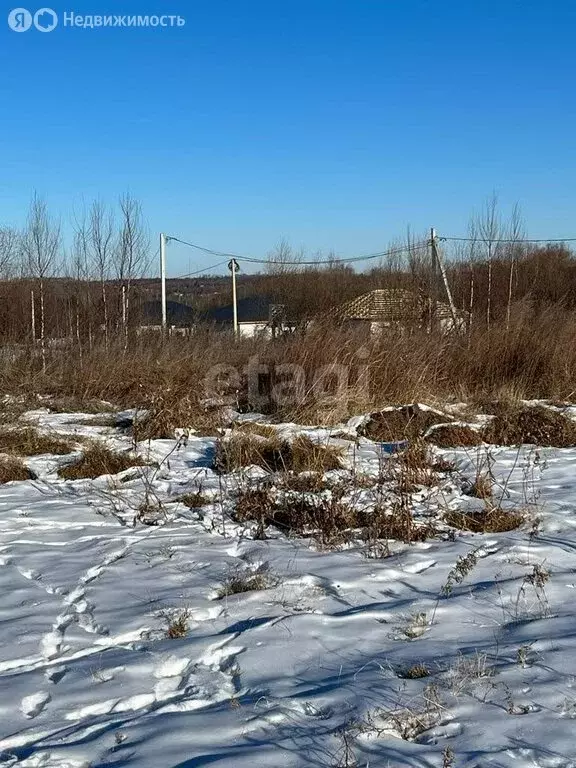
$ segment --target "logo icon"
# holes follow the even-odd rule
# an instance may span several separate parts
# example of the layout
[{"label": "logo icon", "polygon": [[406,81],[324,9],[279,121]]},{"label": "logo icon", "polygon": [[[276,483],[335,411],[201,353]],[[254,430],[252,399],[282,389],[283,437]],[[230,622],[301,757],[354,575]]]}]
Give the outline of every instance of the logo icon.
[{"label": "logo icon", "polygon": [[32,15],[26,8],[18,8],[11,10],[8,16],[8,24],[11,29],[16,32],[24,32],[29,30],[32,24]]},{"label": "logo icon", "polygon": [[34,18],[34,24],[37,29],[42,32],[50,32],[54,30],[58,23],[58,18],[56,13],[51,8],[42,8],[35,13]]}]

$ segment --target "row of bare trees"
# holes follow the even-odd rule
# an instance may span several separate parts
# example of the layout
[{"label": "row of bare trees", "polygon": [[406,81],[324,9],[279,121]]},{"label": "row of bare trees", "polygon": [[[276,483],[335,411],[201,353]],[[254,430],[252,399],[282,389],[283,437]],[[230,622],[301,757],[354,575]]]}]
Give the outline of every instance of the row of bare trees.
[{"label": "row of bare trees", "polygon": [[[145,275],[150,261],[150,239],[140,203],[129,194],[121,195],[115,208],[100,201],[94,201],[73,219],[73,242],[68,251],[64,246],[61,222],[50,213],[46,201],[35,193],[31,201],[25,224],[22,228],[0,227],[0,280],[4,301],[11,297],[9,311],[4,306],[3,321],[0,325],[0,335],[14,336],[14,329],[23,324],[39,343],[44,361],[47,330],[47,290],[49,286],[51,308],[57,312],[65,305],[69,316],[74,312],[74,331],[76,335],[101,332],[107,346],[111,332],[121,332],[127,337],[130,321],[132,297],[136,281]],[[15,317],[15,312],[25,304],[29,306],[28,323]],[[53,315],[50,321],[53,328],[61,319]]]},{"label": "row of bare trees", "polygon": [[[144,297],[158,299],[158,286],[140,282],[150,263],[150,237],[139,202],[126,193],[115,206],[96,200],[74,215],[72,225],[73,237],[69,250],[64,249],[62,228],[41,197],[33,196],[25,225],[20,229],[0,227],[0,340],[35,340],[45,361],[47,338],[76,339],[80,355],[84,346],[98,339],[108,348],[113,338],[121,338],[127,347],[131,330],[142,321],[140,309]],[[514,206],[507,218],[501,213],[496,195],[492,195],[470,220],[466,237],[460,240],[439,240],[449,284],[458,309],[468,311],[469,328],[489,329],[495,323],[508,329],[514,305],[520,302],[538,311],[554,304],[576,310],[576,258],[563,244],[536,245],[525,241],[525,229],[519,206]],[[271,254],[268,268],[241,287],[241,296],[264,294],[286,305],[291,318],[304,320],[375,288],[403,288],[420,291],[440,301],[446,301],[445,288],[431,255],[428,232],[416,237],[411,232],[387,248],[387,256],[368,262],[372,267],[359,272],[331,255],[321,267],[304,263],[312,260],[283,241]],[[225,290],[217,297],[223,303],[230,303],[227,280]]]}]

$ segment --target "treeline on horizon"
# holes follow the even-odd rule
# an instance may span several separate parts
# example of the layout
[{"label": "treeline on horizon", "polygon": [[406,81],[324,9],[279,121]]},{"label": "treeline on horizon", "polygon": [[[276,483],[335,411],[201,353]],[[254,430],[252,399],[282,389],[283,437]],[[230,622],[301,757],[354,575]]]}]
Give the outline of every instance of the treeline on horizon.
[{"label": "treeline on horizon", "polygon": [[[72,248],[64,249],[60,223],[51,215],[47,203],[35,194],[22,229],[0,225],[0,342],[20,342],[49,338],[70,338],[91,344],[120,335],[126,338],[145,321],[143,303],[161,298],[159,278],[150,278],[157,256],[140,203],[127,193],[113,207],[97,200],[74,218]],[[469,329],[509,322],[516,305],[535,314],[552,307],[568,311],[576,310],[576,255],[565,243],[525,243],[525,230],[517,206],[506,222],[499,213],[497,197],[492,196],[470,221],[466,241],[440,242],[448,281],[456,307],[469,313]],[[238,297],[261,295],[285,305],[290,318],[303,323],[348,300],[377,288],[402,288],[422,291],[440,301],[447,301],[445,287],[433,263],[430,248],[419,245],[427,239],[409,236],[392,244],[387,255],[362,272],[333,258],[320,265],[305,265],[306,254],[296,252],[285,241],[269,254],[269,261],[259,274],[239,274]],[[168,280],[168,298],[191,305],[199,310],[231,303],[229,278],[205,275],[192,279]]]}]

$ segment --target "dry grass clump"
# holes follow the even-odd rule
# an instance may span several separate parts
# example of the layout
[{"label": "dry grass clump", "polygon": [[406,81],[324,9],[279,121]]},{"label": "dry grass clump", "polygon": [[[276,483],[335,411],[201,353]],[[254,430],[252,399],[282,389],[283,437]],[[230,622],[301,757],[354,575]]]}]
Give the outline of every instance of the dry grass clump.
[{"label": "dry grass clump", "polygon": [[452,527],[476,533],[492,533],[505,532],[517,529],[525,522],[526,516],[524,512],[520,510],[508,510],[487,505],[486,509],[474,512],[452,511],[445,516],[446,523]]},{"label": "dry grass clump", "polygon": [[257,465],[271,472],[287,470],[290,459],[290,449],[289,444],[275,436],[274,438],[266,438],[251,434],[246,434],[239,432],[233,432],[230,436],[217,442],[214,463],[215,469],[222,473],[228,473],[241,468],[252,465]]},{"label": "dry grass clump", "polygon": [[317,444],[306,436],[299,436],[292,442],[282,439],[276,434],[272,437],[263,437],[257,434],[235,431],[227,439],[221,440],[217,443],[214,465],[218,472],[226,473],[251,465],[257,465],[270,472],[291,471],[298,473],[306,471],[321,472],[341,468],[340,458],[343,450],[333,446]]},{"label": "dry grass clump", "polygon": [[92,398],[84,398],[77,396],[57,396],[59,397],[39,398],[37,403],[33,407],[37,408],[44,407],[55,413],[71,413],[104,414],[113,412],[114,407],[108,403]]},{"label": "dry grass clump", "polygon": [[497,416],[483,429],[483,441],[493,444],[508,445],[533,444],[542,446],[563,447],[572,447],[576,445],[576,423],[561,413],[556,412],[542,406],[518,408]]},{"label": "dry grass clump", "polygon": [[188,610],[182,610],[175,613],[171,616],[167,617],[168,625],[166,629],[165,636],[169,639],[181,639],[187,635],[189,627],[188,623],[189,621],[190,615]]},{"label": "dry grass clump", "polygon": [[492,480],[489,475],[478,474],[475,479],[468,494],[474,497],[485,500],[491,499],[493,494],[493,485]]},{"label": "dry grass clump", "polygon": [[426,439],[431,443],[441,448],[470,447],[478,446],[482,444],[482,436],[480,432],[468,426],[460,425],[443,425],[434,429]]},{"label": "dry grass clump", "polygon": [[135,442],[159,439],[175,439],[176,429],[187,429],[192,428],[201,434],[210,436],[217,435],[219,430],[223,425],[221,412],[203,407],[196,397],[191,397],[189,393],[190,387],[183,392],[168,386],[167,391],[154,393],[144,405],[148,413],[139,419],[135,419],[132,425],[132,431]]},{"label": "dry grass clump", "polygon": [[56,454],[60,455],[69,453],[72,449],[72,445],[61,438],[43,434],[32,427],[24,427],[20,428],[0,428],[0,453],[18,456],[31,456],[45,454]]},{"label": "dry grass clump", "polygon": [[407,668],[403,669],[398,672],[398,677],[405,679],[421,679],[429,676],[430,672],[427,666],[424,663],[418,662]]},{"label": "dry grass clump", "polygon": [[410,442],[407,448],[398,457],[398,464],[400,469],[399,486],[402,493],[410,493],[415,491],[419,485],[430,487],[438,483],[438,477],[435,472],[435,462],[429,447],[423,439],[419,437]]},{"label": "dry grass clump", "polygon": [[[332,487],[332,484],[323,479],[323,472],[309,471],[298,474],[291,472],[287,472],[282,474],[279,480],[283,490],[291,491],[301,493],[318,493]],[[359,487],[364,479],[357,476],[354,483],[355,487]],[[370,486],[371,488],[376,482],[373,478]]]},{"label": "dry grass clump", "polygon": [[60,469],[58,474],[61,478],[69,480],[86,479],[91,479],[108,474],[113,475],[135,466],[142,466],[147,463],[140,457],[130,453],[114,451],[99,443],[93,443],[83,451],[82,456],[78,462]]},{"label": "dry grass clump", "polygon": [[267,424],[263,424],[258,422],[245,421],[247,422],[240,422],[233,425],[234,430],[241,433],[246,434],[258,435],[271,440],[277,439],[277,430],[273,427]]},{"label": "dry grass clump", "polygon": [[378,540],[397,540],[407,543],[426,540],[437,533],[433,525],[416,523],[407,503],[399,501],[390,509],[377,508],[370,510],[345,501],[340,494],[334,492],[328,496],[314,497],[309,494],[285,493],[276,498],[270,490],[262,488],[244,490],[238,495],[234,517],[240,523],[255,521],[258,525],[256,537],[263,538],[265,528],[269,525],[275,526],[288,535],[314,538],[323,546],[334,546],[348,542],[355,538],[372,543]]},{"label": "dry grass clump", "polygon": [[368,421],[359,431],[363,436],[375,441],[384,442],[399,441],[405,439],[414,439],[423,435],[431,426],[452,420],[450,416],[425,410],[415,404],[397,408],[393,410],[372,413]]},{"label": "dry grass clump", "polygon": [[430,523],[422,524],[416,523],[412,512],[405,499],[401,499],[389,509],[380,508],[375,510],[364,532],[365,541],[384,540],[394,540],[409,544],[416,542],[423,542],[432,537],[437,533],[435,526]]},{"label": "dry grass clump", "polygon": [[290,445],[291,452],[290,469],[297,473],[308,471],[317,472],[325,472],[342,468],[341,460],[343,451],[340,447],[315,442],[308,437],[300,434]]},{"label": "dry grass clump", "polygon": [[179,501],[189,508],[192,509],[201,507],[209,503],[209,499],[203,495],[201,491],[195,491],[197,492],[182,495],[178,500]]},{"label": "dry grass clump", "polygon": [[224,582],[219,589],[217,595],[217,599],[222,599],[237,594],[266,589],[273,585],[269,576],[266,572],[244,573],[239,571],[230,575]]},{"label": "dry grass clump", "polygon": [[13,481],[24,481],[32,478],[32,475],[23,462],[18,459],[11,457],[0,457],[0,484],[4,484]]}]

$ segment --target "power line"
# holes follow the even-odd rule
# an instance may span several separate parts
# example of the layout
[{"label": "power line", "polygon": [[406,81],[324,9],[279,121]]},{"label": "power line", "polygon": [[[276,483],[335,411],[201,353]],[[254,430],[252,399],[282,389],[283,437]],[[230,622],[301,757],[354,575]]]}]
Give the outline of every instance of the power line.
[{"label": "power line", "polygon": [[227,261],[224,261],[204,268],[190,273],[173,277],[169,277],[166,279],[173,280],[182,279],[205,273],[212,270],[224,265],[228,263]]},{"label": "power line", "polygon": [[498,238],[494,239],[486,237],[467,237],[441,236],[438,239],[442,241],[452,241],[489,243],[553,243],[576,242],[576,237],[564,238],[531,239]]},{"label": "power line", "polygon": [[309,266],[310,265],[327,265],[343,263],[350,263],[370,260],[403,253],[417,251],[429,247],[429,241],[417,243],[407,246],[390,249],[386,251],[354,257],[317,260],[284,260],[262,259],[235,254],[217,251],[189,242],[173,236],[167,236],[167,241],[174,241],[201,251],[211,255],[223,257],[227,259],[234,259],[248,263],[281,265]]}]

